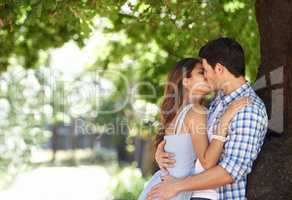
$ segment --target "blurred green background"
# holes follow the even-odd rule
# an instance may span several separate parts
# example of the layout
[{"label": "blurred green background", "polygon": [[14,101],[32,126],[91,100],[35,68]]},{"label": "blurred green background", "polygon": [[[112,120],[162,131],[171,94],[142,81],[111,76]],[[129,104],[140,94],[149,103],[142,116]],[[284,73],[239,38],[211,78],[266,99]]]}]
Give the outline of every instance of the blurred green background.
[{"label": "blurred green background", "polygon": [[[174,0],[159,1],[145,0],[121,0],[117,1],[91,0],[72,1],[64,0],[28,0],[26,1],[0,1],[0,173],[1,199],[11,199],[21,197],[29,199],[107,199],[136,199],[144,184],[156,168],[153,158],[153,139],[157,131],[159,105],[167,72],[174,66],[175,62],[184,57],[196,57],[200,47],[209,40],[221,36],[233,37],[242,44],[246,52],[247,78],[254,82],[259,62],[259,38],[254,9],[255,0],[178,1]],[[31,187],[40,187],[32,191]]]}]

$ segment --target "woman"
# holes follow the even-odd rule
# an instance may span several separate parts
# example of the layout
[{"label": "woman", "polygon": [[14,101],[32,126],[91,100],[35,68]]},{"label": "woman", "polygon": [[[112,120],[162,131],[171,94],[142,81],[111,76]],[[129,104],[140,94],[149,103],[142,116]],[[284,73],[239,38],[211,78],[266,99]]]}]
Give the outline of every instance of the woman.
[{"label": "woman", "polygon": [[[165,148],[166,152],[174,153],[176,162],[174,168],[163,168],[154,174],[148,184],[140,195],[138,200],[144,200],[152,187],[163,180],[163,176],[167,173],[177,178],[182,178],[197,173],[194,162],[199,159],[199,163],[198,168],[209,168],[216,165],[220,157],[223,147],[227,132],[228,123],[239,109],[246,105],[247,99],[241,99],[235,102],[224,114],[218,125],[212,140],[209,145],[206,124],[206,110],[202,103],[205,96],[210,92],[210,88],[206,82],[203,75],[205,73],[199,59],[187,58],[178,62],[175,67],[168,75],[168,81],[165,89],[164,98],[161,107],[161,122],[162,128],[157,137],[156,144],[158,144],[164,139],[166,143]],[[218,199],[218,192],[214,189],[212,190],[196,191],[195,197],[214,200]],[[171,199],[174,200],[186,200],[192,198],[192,192],[183,192]]]}]

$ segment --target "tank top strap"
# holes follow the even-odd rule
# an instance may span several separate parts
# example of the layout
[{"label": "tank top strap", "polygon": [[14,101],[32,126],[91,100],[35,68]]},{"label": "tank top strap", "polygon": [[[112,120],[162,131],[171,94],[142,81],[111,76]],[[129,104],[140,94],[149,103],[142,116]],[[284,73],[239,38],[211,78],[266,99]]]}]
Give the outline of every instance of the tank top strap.
[{"label": "tank top strap", "polygon": [[177,117],[176,122],[174,128],[174,134],[176,134],[181,131],[184,120],[187,113],[192,107],[192,104],[189,104],[185,106],[179,113]]},{"label": "tank top strap", "polygon": [[176,118],[175,124],[174,127],[174,134],[176,134],[176,131],[181,117],[183,112],[183,108],[178,114]]}]

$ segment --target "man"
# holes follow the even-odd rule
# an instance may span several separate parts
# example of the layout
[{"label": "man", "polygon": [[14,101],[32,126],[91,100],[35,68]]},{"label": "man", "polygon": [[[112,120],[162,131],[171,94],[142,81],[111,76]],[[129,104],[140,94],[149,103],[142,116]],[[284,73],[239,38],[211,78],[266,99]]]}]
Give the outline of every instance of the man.
[{"label": "man", "polygon": [[[199,55],[202,59],[202,63],[204,68],[204,75],[208,83],[217,93],[209,108],[208,119],[208,131],[213,131],[215,125],[223,114],[225,109],[234,101],[239,98],[245,96],[249,97],[249,104],[236,113],[229,125],[227,141],[225,142],[224,149],[219,162],[216,166],[197,174],[181,179],[177,179],[170,176],[166,176],[163,182],[154,187],[147,197],[149,200],[157,198],[161,200],[168,199],[183,191],[191,191],[218,188],[219,196],[219,200],[241,200],[246,199],[246,190],[247,176],[251,171],[253,163],[261,149],[267,130],[268,120],[265,107],[263,102],[257,95],[245,78],[245,61],[244,52],[241,46],[235,40],[228,38],[220,38],[209,42],[200,49]],[[166,142],[161,142],[156,153],[156,160],[161,168],[173,167],[175,161],[170,153],[164,152],[163,147]]]}]

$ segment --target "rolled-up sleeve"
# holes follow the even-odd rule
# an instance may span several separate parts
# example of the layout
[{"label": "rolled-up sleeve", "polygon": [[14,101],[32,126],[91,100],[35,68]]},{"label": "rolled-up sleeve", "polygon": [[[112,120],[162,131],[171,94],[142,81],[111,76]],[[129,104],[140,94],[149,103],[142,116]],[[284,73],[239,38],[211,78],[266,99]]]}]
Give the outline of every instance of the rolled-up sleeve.
[{"label": "rolled-up sleeve", "polygon": [[252,107],[247,106],[239,111],[234,117],[230,123],[229,128],[229,132],[228,139],[225,144],[224,149],[219,165],[225,169],[232,177],[234,181],[237,181],[251,172],[253,162],[256,158],[261,148],[266,132],[267,124],[267,120],[260,110]]}]

